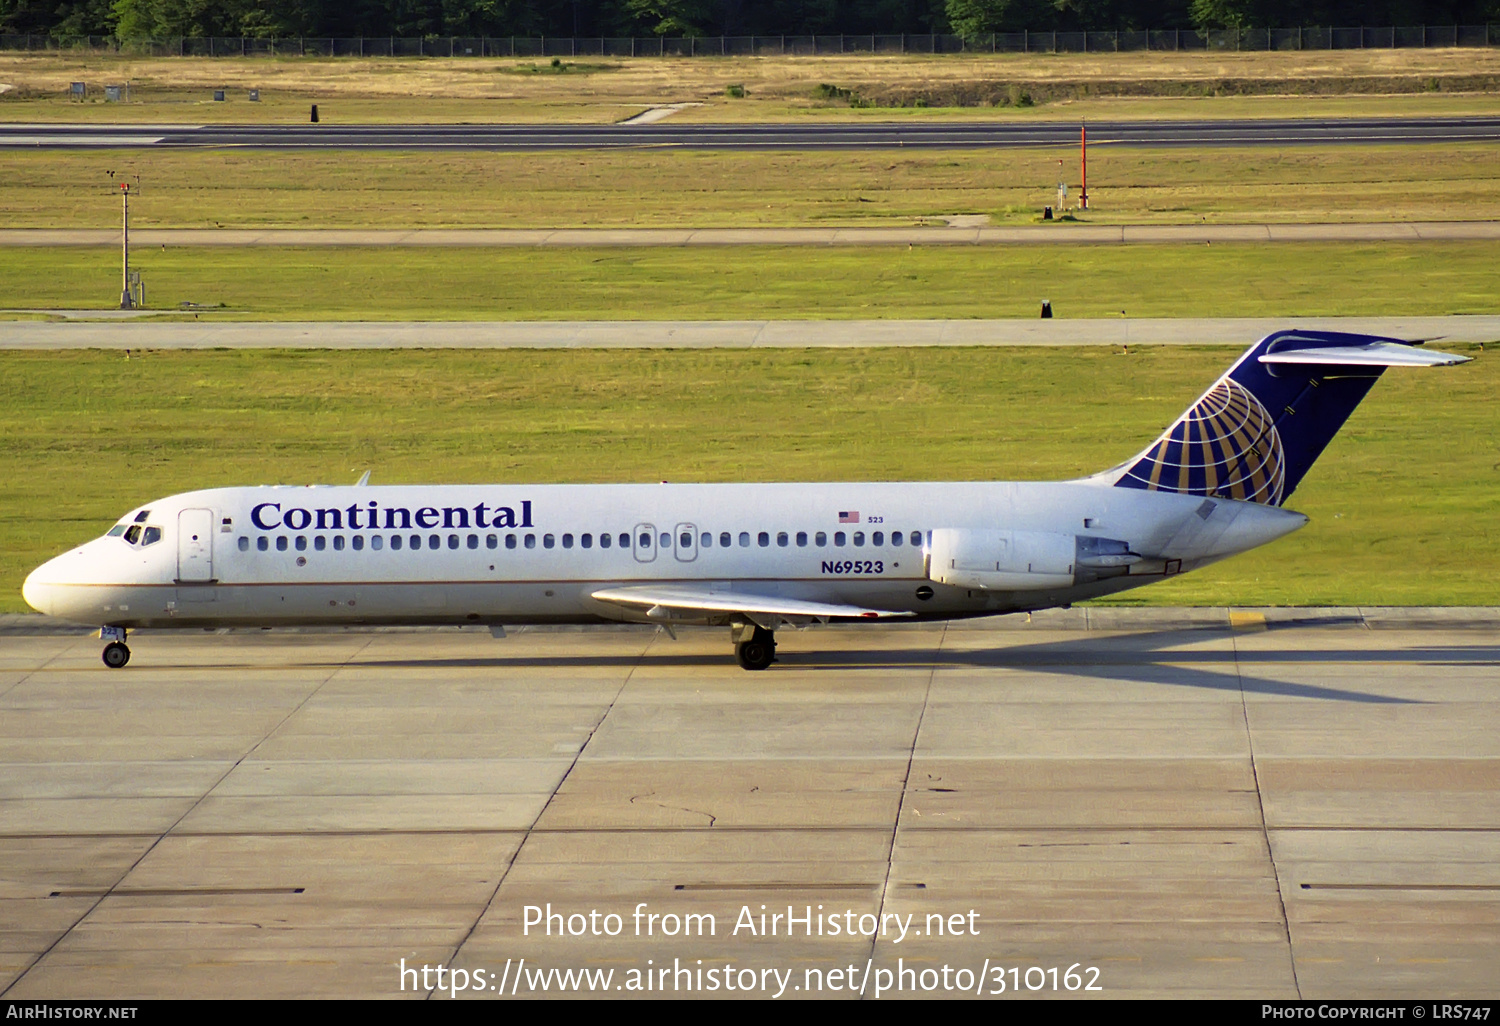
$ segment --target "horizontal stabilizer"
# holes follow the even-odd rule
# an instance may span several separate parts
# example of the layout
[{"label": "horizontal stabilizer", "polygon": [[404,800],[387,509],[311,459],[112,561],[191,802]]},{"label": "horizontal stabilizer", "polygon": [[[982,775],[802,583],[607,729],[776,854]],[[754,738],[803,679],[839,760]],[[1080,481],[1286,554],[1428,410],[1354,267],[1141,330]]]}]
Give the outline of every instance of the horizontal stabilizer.
[{"label": "horizontal stabilizer", "polygon": [[1258,357],[1258,362],[1266,364],[1303,364],[1381,367],[1422,366],[1449,366],[1470,361],[1470,357],[1422,349],[1396,342],[1377,341],[1364,344],[1327,346],[1266,352]]},{"label": "horizontal stabilizer", "polygon": [[718,591],[702,588],[663,585],[610,588],[592,592],[592,597],[600,601],[636,607],[659,607],[672,610],[775,615],[790,617],[832,618],[888,618],[912,616],[910,612],[894,612],[843,604],[810,601],[740,592]]}]

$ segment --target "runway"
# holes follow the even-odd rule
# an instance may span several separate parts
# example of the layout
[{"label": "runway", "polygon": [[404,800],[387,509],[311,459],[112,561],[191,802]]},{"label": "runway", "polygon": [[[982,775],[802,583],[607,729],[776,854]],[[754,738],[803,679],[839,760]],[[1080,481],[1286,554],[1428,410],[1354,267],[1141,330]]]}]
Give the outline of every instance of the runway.
[{"label": "runway", "polygon": [[[526,630],[499,642],[478,631],[136,635],[126,670],[104,669],[96,640],[25,617],[0,617],[0,990],[6,999],[426,996],[400,966],[458,967],[487,986],[466,996],[532,995],[544,969],[612,971],[596,991],[625,997],[630,971],[673,969],[666,993],[690,993],[697,968],[753,969],[751,993],[856,995],[911,969],[909,996],[961,996],[936,981],[1013,979],[1064,991],[1070,968],[1105,997],[1494,998],[1500,898],[1500,608],[1444,610],[1072,610],[990,621],[783,632],[780,663],[755,676],[734,667],[725,631],[681,631],[678,642],[646,629]],[[843,936],[733,932],[762,909],[800,917],[906,917],[914,933]],[[523,932],[528,906],[548,906],[582,931]],[[682,936],[686,914],[713,915],[713,935]],[[589,912],[620,916],[618,936],[594,935]],[[641,903],[654,933],[637,936]]]},{"label": "runway", "polygon": [[0,350],[273,348],[330,349],[474,348],[479,349],[582,349],[824,348],[962,346],[1189,345],[1216,344],[1244,346],[1277,330],[1293,327],[1351,332],[1407,339],[1442,339],[1449,342],[1500,342],[1500,315],[1376,317],[1017,319],[995,320],[660,321],[402,322],[260,322],[163,320],[104,310],[60,312],[66,321],[0,321]]},{"label": "runway", "polygon": [[[360,125],[308,124],[224,126],[188,125],[0,124],[0,148],[60,149],[162,147],[217,147],[267,149],[389,149],[518,151],[660,147],[723,150],[822,150],[911,148],[928,149],[1077,146],[1079,122],[998,121],[983,123],[903,120],[899,122],[740,124],[528,125]],[[1090,122],[1090,142],[1095,145],[1177,146],[1397,145],[1493,141],[1500,139],[1500,117],[1238,119]]]}]

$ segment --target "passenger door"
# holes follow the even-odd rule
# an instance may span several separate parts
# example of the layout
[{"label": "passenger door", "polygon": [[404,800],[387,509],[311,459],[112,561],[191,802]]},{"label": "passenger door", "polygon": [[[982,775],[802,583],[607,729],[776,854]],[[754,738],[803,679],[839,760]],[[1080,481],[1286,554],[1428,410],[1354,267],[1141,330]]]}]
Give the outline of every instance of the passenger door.
[{"label": "passenger door", "polygon": [[212,548],[213,542],[213,511],[206,509],[187,509],[180,511],[178,521],[178,560],[177,579],[179,583],[207,583],[214,580]]}]

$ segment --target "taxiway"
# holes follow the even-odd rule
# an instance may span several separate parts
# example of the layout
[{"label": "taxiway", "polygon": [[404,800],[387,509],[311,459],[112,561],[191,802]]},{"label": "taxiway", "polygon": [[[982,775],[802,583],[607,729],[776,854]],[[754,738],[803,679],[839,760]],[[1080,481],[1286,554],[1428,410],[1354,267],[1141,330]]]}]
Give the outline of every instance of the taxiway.
[{"label": "taxiway", "polygon": [[[105,669],[96,639],[25,616],[0,621],[0,991],[5,998],[400,996],[399,961],[498,972],[523,956],[533,968],[635,969],[688,962],[795,970],[864,966],[1097,966],[1104,996],[1318,997],[1495,997],[1500,885],[1500,610],[1102,610],[959,623],[785,632],[779,665],[752,678],[733,665],[723,631],[681,631],[681,641],[636,628],[517,631],[501,642],[475,631],[136,635],[126,670]],[[976,914],[976,934],[908,939],[731,936],[740,909],[818,906],[861,914]],[[525,905],[561,910],[714,914],[714,937],[522,936]]]},{"label": "taxiway", "polygon": [[[1076,145],[1080,137],[1078,121],[915,122],[910,120],[848,123],[683,124],[676,123],[593,125],[338,125],[320,124],[239,125],[0,124],[0,148],[61,149],[157,147],[222,147],[268,149],[392,149],[508,151],[658,147],[725,150],[799,150],[938,149]],[[1096,145],[1185,146],[1398,145],[1500,140],[1500,117],[1480,117],[1317,118],[1102,121],[1090,123],[1090,142]]]}]

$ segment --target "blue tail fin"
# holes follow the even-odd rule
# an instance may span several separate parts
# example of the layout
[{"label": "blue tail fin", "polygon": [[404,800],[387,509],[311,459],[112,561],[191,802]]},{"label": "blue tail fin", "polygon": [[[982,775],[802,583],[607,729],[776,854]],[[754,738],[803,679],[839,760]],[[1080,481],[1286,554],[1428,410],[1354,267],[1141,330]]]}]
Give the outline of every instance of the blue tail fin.
[{"label": "blue tail fin", "polygon": [[1468,358],[1417,349],[1401,340],[1337,332],[1292,330],[1272,334],[1254,346],[1144,452],[1124,465],[1116,486],[1253,501],[1278,507],[1289,497],[1323,450],[1388,366],[1429,366],[1462,362]]}]

